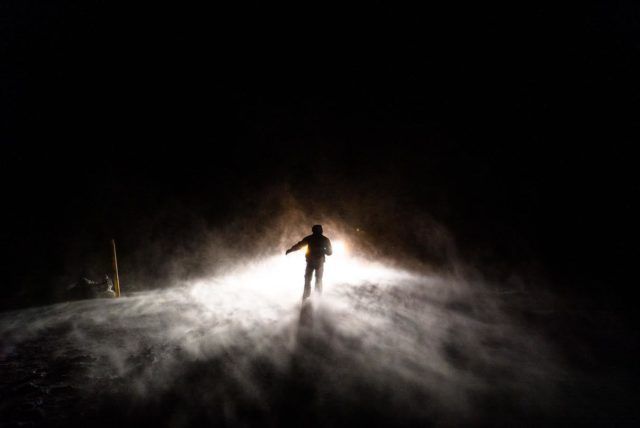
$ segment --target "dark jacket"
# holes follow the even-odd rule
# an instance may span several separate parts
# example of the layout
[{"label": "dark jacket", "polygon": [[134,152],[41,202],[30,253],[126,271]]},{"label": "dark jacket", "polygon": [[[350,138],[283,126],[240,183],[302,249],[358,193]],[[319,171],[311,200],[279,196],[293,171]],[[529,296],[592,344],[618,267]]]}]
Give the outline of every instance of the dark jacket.
[{"label": "dark jacket", "polygon": [[330,240],[322,234],[313,234],[304,238],[298,243],[291,247],[290,251],[296,251],[307,245],[307,250],[305,255],[307,262],[312,262],[325,261],[325,255],[332,255],[332,249]]}]

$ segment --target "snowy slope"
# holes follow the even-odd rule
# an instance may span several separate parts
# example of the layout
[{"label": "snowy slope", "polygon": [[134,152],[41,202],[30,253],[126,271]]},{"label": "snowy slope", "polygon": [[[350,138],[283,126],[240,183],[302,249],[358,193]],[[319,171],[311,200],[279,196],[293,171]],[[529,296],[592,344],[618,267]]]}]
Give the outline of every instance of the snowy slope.
[{"label": "snowy slope", "polygon": [[183,284],[162,291],[131,294],[120,299],[79,301],[0,314],[3,420],[62,425],[92,421],[100,424],[153,422],[163,426],[185,426],[204,422],[237,425],[256,423],[322,425],[351,422],[400,425],[427,422],[446,425],[491,420],[496,424],[508,425],[523,418],[545,419],[555,414],[562,384],[569,376],[549,342],[537,331],[510,316],[515,296],[503,296],[458,278],[421,275],[346,256],[327,261],[324,295],[301,309],[303,258],[278,256],[252,262],[217,277]]}]

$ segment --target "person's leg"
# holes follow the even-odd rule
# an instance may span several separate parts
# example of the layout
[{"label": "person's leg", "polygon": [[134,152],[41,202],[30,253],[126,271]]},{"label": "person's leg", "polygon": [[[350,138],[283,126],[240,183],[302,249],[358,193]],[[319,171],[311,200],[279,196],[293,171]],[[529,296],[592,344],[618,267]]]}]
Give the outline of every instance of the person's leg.
[{"label": "person's leg", "polygon": [[307,263],[305,271],[305,275],[304,277],[305,281],[304,285],[303,300],[307,299],[309,297],[311,289],[311,285],[310,285],[313,272],[314,268],[312,264],[311,263]]},{"label": "person's leg", "polygon": [[322,282],[323,278],[324,263],[323,262],[319,262],[316,266],[315,281],[315,291],[320,294],[322,294],[322,290],[323,284]]}]

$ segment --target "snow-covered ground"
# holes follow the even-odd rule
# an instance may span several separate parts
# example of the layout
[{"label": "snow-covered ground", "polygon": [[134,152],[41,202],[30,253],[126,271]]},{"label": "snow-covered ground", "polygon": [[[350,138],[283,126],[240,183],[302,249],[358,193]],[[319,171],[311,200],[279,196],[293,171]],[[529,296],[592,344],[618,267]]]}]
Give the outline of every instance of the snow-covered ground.
[{"label": "snow-covered ground", "polygon": [[163,426],[191,426],[201,423],[333,426],[346,423],[410,425],[427,422],[439,425],[477,424],[512,425],[524,420],[543,420],[557,416],[567,386],[573,376],[544,334],[513,316],[518,296],[494,292],[485,286],[454,277],[414,273],[338,253],[326,263],[324,295],[301,308],[303,255],[264,257],[214,277],[177,285],[169,289],[128,294],[121,298],[70,302],[0,314],[2,389],[2,418],[7,424],[66,425],[90,423],[100,425],[153,423]]}]

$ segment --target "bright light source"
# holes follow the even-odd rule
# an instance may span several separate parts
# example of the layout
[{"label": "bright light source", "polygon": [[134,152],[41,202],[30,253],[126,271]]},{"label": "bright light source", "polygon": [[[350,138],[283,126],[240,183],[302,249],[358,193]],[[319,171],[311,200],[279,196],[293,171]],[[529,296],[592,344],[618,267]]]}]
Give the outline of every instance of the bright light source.
[{"label": "bright light source", "polygon": [[[254,318],[260,313],[273,313],[299,303],[303,289],[305,265],[303,251],[298,251],[287,256],[281,255],[254,260],[230,271],[225,275],[191,283],[190,291],[194,299],[216,310],[245,310],[253,315],[247,317]],[[379,263],[350,255],[344,241],[339,240],[332,243],[333,255],[327,256],[324,271],[324,291],[329,296],[333,296],[347,284],[352,287],[368,283],[375,283],[381,286],[402,279],[411,278],[412,274],[387,267]]]},{"label": "bright light source", "polygon": [[340,257],[346,255],[347,251],[347,249],[346,244],[342,241],[336,241],[332,243],[333,255],[334,256]]}]

